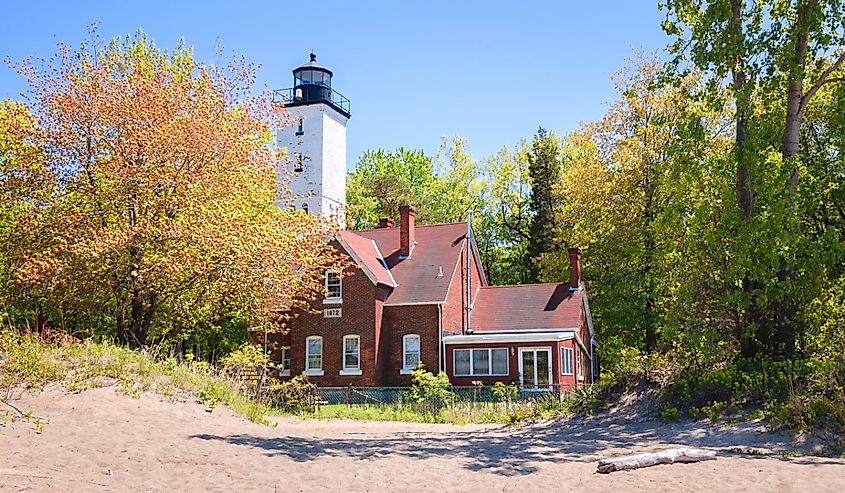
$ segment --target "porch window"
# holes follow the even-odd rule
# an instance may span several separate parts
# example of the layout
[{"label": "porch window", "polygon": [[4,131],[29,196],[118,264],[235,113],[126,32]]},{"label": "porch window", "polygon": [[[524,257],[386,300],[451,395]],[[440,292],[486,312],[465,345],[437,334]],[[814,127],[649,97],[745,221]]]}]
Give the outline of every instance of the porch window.
[{"label": "porch window", "polygon": [[488,349],[458,349],[454,350],[454,372],[455,376],[505,376],[509,375],[508,355],[508,348],[500,348]]},{"label": "porch window", "polygon": [[583,369],[583,352],[579,349],[577,355],[578,355],[577,368],[578,378],[579,382],[584,380]]},{"label": "porch window", "polygon": [[319,336],[311,336],[306,339],[306,366],[304,374],[309,375],[323,375],[323,338]]},{"label": "porch window", "polygon": [[457,376],[467,376],[471,375],[471,350],[454,350],[454,374]]},{"label": "porch window", "polygon": [[563,347],[561,350],[561,373],[564,375],[573,375],[573,356],[574,356],[572,348]]},{"label": "porch window", "polygon": [[407,373],[417,368],[420,361],[420,336],[415,334],[410,334],[403,337],[403,371]]},{"label": "porch window", "polygon": [[280,357],[281,362],[280,375],[282,376],[286,376],[290,375],[291,365],[291,349],[288,345],[281,348],[281,352]]},{"label": "porch window", "polygon": [[325,290],[327,294],[324,302],[333,303],[342,303],[342,281],[340,271],[333,269],[327,269],[325,275]]},{"label": "porch window", "polygon": [[360,370],[360,337],[357,335],[348,335],[343,337],[343,346],[344,350],[343,361],[343,371],[353,371]]}]

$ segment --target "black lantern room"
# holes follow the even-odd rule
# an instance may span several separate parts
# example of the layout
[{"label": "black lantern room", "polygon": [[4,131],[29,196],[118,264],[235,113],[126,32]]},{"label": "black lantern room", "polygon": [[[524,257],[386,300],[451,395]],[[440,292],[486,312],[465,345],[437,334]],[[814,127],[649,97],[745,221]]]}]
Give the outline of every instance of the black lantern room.
[{"label": "black lantern room", "polygon": [[327,103],[349,118],[349,100],[331,88],[333,72],[329,69],[318,64],[315,53],[310,53],[310,61],[293,70],[294,86],[286,106],[296,106],[317,103]]}]

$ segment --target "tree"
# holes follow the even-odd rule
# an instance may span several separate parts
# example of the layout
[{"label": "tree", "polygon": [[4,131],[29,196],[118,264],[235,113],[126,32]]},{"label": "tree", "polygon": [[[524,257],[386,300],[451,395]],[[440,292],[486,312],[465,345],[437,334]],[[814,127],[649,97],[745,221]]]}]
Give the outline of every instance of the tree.
[{"label": "tree", "polygon": [[480,228],[476,228],[476,236],[486,274],[491,284],[516,284],[529,282],[530,273],[526,267],[525,262],[530,216],[529,201],[531,188],[529,183],[528,166],[529,144],[522,140],[513,150],[504,147],[494,156],[489,157],[484,163],[484,170],[487,186],[482,196],[482,204],[480,215],[483,221]]},{"label": "tree", "polygon": [[528,230],[527,252],[525,258],[525,266],[529,274],[529,282],[538,282],[541,277],[540,262],[543,254],[558,250],[553,233],[555,226],[555,217],[560,208],[561,202],[560,196],[553,193],[553,187],[561,182],[561,141],[554,133],[550,133],[541,127],[533,139],[528,157],[528,171],[531,188],[529,207],[531,215]]},{"label": "tree", "polygon": [[423,222],[428,212],[427,201],[431,188],[436,180],[433,170],[432,159],[420,150],[414,151],[402,148],[395,151],[369,150],[362,155],[353,171],[348,174],[347,183],[348,220],[350,229],[357,230],[376,227],[380,218],[391,218],[398,224],[398,216],[399,206],[408,204],[416,206]]},{"label": "tree", "polygon": [[[719,190],[713,184],[715,160],[705,165],[709,157],[725,154],[725,116],[694,102],[694,94],[698,89],[698,76],[688,76],[673,88],[659,84],[662,64],[658,59],[641,56],[613,77],[618,96],[602,119],[584,126],[564,140],[563,153],[566,164],[562,183],[553,191],[567,199],[556,216],[556,234],[581,247],[589,261],[584,264],[585,278],[590,288],[594,314],[607,344],[613,347],[626,346],[653,351],[664,341],[670,346],[678,339],[668,334],[677,332],[679,326],[692,327],[697,295],[710,289],[706,283],[713,266],[704,254],[711,250],[701,245],[700,251],[690,249],[690,244],[697,247],[711,214],[706,210]],[[543,266],[557,272],[565,270],[565,260],[548,258]]]},{"label": "tree", "polygon": [[[308,299],[323,291],[319,268],[338,261],[327,243],[332,227],[318,219],[285,207],[292,199],[283,179],[277,184],[276,172],[281,156],[269,146],[272,126],[287,124],[285,112],[266,94],[253,95],[254,67],[240,59],[225,65],[200,65],[181,43],[171,51],[162,51],[141,31],[101,46],[94,38],[75,51],[64,45],[47,69],[31,59],[15,65],[30,83],[33,126],[25,138],[43,151],[45,168],[53,179],[38,185],[39,201],[30,201],[21,223],[39,235],[33,242],[18,250],[16,277],[23,289],[43,295],[40,303],[58,319],[92,310],[109,312],[118,340],[135,348],[147,344],[153,331],[161,338],[180,334],[202,312],[218,313],[226,306],[238,306],[253,325],[265,325],[281,306],[304,306]],[[3,179],[3,190],[15,190],[15,184]]]},{"label": "tree", "polygon": [[[792,320],[796,303],[793,293],[800,289],[796,281],[798,266],[795,254],[801,235],[797,228],[798,216],[799,170],[796,159],[799,152],[802,117],[813,95],[825,84],[839,80],[834,74],[845,60],[845,14],[840,0],[773,0],[747,3],[740,0],[670,0],[661,6],[668,11],[663,29],[678,40],[670,46],[676,66],[689,59],[698,69],[712,74],[711,87],[717,88],[725,75],[730,72],[735,104],[735,154],[737,166],[737,200],[742,220],[735,233],[745,236],[757,236],[763,222],[771,231],[781,230],[772,244],[785,244],[783,248],[737,253],[737,257],[753,258],[743,279],[743,290],[748,300],[744,324],[748,326],[743,337],[743,354],[752,356],[762,351],[778,357],[790,358],[795,349],[796,335]],[[785,103],[779,134],[781,152],[776,162],[768,152],[771,115]],[[770,176],[786,170],[788,174],[779,187],[755,191],[754,183],[768,184]],[[761,220],[755,202],[763,199],[768,218],[777,210],[779,215],[775,221]],[[755,101],[764,103],[756,129],[751,122]],[[803,90],[808,81],[810,88]]]},{"label": "tree", "polygon": [[422,150],[412,151],[402,148],[395,151],[366,151],[359,160],[355,169],[349,173],[347,181],[347,196],[351,229],[362,229],[376,227],[380,218],[392,218],[397,225],[399,205],[414,205],[417,210],[417,222],[421,224],[447,223],[465,220],[467,210],[479,208],[481,192],[484,188],[480,168],[467,151],[465,141],[456,135],[451,141],[444,137],[434,159],[425,155]]}]

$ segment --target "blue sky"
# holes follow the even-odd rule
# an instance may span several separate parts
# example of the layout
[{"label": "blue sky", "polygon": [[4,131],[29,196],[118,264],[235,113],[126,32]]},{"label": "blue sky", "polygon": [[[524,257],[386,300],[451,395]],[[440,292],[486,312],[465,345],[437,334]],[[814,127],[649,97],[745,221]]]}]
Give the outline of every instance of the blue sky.
[{"label": "blue sky", "polygon": [[[210,60],[216,44],[260,64],[259,82],[273,88],[291,87],[291,70],[307,60],[309,51],[317,52],[319,62],[334,71],[333,87],[351,99],[352,116],[348,128],[348,163],[351,168],[365,149],[403,147],[436,151],[442,135],[466,137],[474,157],[481,159],[534,133],[539,125],[562,134],[577,128],[578,122],[599,118],[615,95],[609,76],[638,50],[651,51],[662,49],[669,39],[660,31],[661,15],[654,0],[535,1],[438,1],[410,2],[334,1],[202,2],[120,1],[56,2],[34,1],[3,4],[4,27],[0,32],[0,54],[19,60],[32,54],[49,58],[60,40],[75,46],[86,36],[86,26],[98,21],[100,35],[106,38],[130,33],[140,28],[156,39],[161,48],[171,47],[183,36],[200,60]],[[5,66],[0,67],[0,98],[17,98],[26,87],[22,78]]]}]

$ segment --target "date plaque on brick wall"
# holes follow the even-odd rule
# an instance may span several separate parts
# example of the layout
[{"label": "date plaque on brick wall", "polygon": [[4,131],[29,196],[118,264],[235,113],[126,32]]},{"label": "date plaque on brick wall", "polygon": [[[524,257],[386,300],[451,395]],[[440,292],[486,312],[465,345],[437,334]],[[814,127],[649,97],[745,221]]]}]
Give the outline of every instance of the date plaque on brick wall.
[{"label": "date plaque on brick wall", "polygon": [[340,318],[342,313],[342,309],[340,308],[331,308],[329,309],[325,309],[323,310],[324,314],[324,318]]}]

